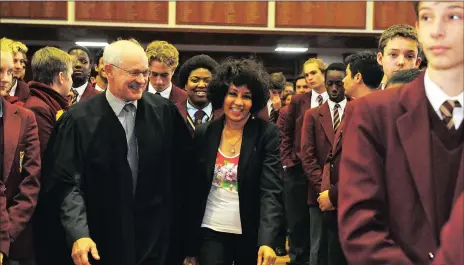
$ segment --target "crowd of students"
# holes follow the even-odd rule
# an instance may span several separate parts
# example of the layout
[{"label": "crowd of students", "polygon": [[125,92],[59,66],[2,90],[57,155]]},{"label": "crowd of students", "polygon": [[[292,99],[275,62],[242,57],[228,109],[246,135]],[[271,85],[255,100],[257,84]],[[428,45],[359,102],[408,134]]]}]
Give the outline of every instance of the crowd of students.
[{"label": "crowd of students", "polygon": [[[28,48],[20,42],[4,38],[0,42],[0,265],[116,265],[219,265],[273,265],[279,255],[290,255],[289,265],[463,264],[464,155],[463,2],[414,2],[417,18],[416,26],[395,25],[382,32],[377,52],[360,51],[329,65],[319,58],[309,58],[303,65],[303,72],[290,84],[282,73],[268,73],[263,65],[254,58],[231,58],[219,63],[205,53],[191,57],[179,67],[179,51],[167,41],[154,41],[144,48],[134,39],[115,41],[98,53],[93,61],[91,52],[83,46],[72,46],[67,52],[53,47],[41,48],[31,58],[32,81],[24,82]],[[177,87],[171,80],[177,68],[178,74]],[[92,69],[97,75],[90,79]]]}]

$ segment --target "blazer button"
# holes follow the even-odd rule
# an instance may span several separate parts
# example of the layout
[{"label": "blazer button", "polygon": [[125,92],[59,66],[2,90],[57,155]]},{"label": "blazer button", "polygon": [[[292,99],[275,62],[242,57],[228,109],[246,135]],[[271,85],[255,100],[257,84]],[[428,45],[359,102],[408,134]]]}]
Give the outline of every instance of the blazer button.
[{"label": "blazer button", "polygon": [[434,254],[431,252],[429,252],[428,255],[430,260],[433,260],[434,258]]}]

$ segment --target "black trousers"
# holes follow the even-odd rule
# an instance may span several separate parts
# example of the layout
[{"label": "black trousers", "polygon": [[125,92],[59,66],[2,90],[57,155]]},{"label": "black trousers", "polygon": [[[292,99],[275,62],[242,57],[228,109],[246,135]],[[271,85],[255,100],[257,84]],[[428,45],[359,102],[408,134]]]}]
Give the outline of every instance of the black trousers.
[{"label": "black trousers", "polygon": [[[281,225],[279,229],[279,233],[277,235],[275,239],[275,242],[273,242],[273,247],[275,248],[279,247],[285,250],[286,246],[287,234],[288,229],[287,228],[287,221],[285,217],[284,220]],[[285,202],[285,192],[282,192],[282,202]],[[282,169],[281,174],[282,180],[284,177],[284,172]],[[283,203],[284,208],[284,212],[285,216],[287,214],[285,208],[285,203]]]},{"label": "black trousers", "polygon": [[256,264],[257,260],[258,247],[257,246],[256,239],[250,239],[243,235],[231,234],[227,233],[217,232],[207,228],[202,228],[202,240],[200,248],[199,261],[200,265],[249,265]]},{"label": "black trousers", "polygon": [[288,230],[289,230],[289,255],[291,263],[300,264],[306,264],[309,262],[310,250],[310,229],[309,208],[307,204],[308,184],[301,165],[297,165],[289,169],[287,169],[284,174],[284,192],[285,212]]},{"label": "black trousers", "polygon": [[327,265],[346,265],[348,264],[341,247],[338,235],[338,231],[337,212],[335,209],[334,211],[330,211],[324,212],[324,218],[326,223],[327,231],[328,254]]}]

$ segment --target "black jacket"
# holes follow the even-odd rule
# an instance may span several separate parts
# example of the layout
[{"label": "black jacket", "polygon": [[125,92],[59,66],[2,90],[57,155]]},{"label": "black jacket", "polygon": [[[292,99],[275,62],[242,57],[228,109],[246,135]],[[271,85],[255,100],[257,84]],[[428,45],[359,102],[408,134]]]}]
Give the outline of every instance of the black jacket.
[{"label": "black jacket", "polygon": [[[51,136],[45,153],[43,172],[47,176],[44,180],[46,211],[41,213],[42,223],[48,224],[49,244],[44,244],[51,252],[52,261],[48,261],[47,265],[62,265],[71,264],[70,247],[76,239],[89,236],[95,241],[101,257],[101,261],[90,261],[94,265],[129,265],[168,264],[169,246],[179,246],[182,210],[186,174],[183,170],[188,170],[188,150],[191,141],[191,137],[178,110],[170,101],[158,96],[145,92],[138,102],[135,127],[138,145],[139,169],[136,194],[132,193],[132,180],[130,168],[127,159],[127,144],[124,129],[108,102],[104,93],[95,96],[84,102],[75,105],[65,112],[57,123]],[[67,213],[68,219],[63,221],[63,211]],[[66,238],[68,242],[62,242]]]},{"label": "black jacket", "polygon": [[[280,140],[279,131],[276,125],[258,118],[250,118],[244,128],[238,167],[238,187],[242,235],[252,242],[256,242],[256,246],[266,245],[271,246],[278,232],[284,217],[281,197],[282,193],[282,183],[279,174],[281,167],[279,148]],[[207,198],[212,184],[216,158],[224,125],[224,116],[219,119],[201,125],[196,128],[194,140],[194,151],[195,155],[194,172],[195,186],[188,189],[195,192],[189,193],[189,216],[192,220],[190,231],[187,242],[187,252],[189,256],[197,256],[200,243],[200,229],[206,205]]]}]

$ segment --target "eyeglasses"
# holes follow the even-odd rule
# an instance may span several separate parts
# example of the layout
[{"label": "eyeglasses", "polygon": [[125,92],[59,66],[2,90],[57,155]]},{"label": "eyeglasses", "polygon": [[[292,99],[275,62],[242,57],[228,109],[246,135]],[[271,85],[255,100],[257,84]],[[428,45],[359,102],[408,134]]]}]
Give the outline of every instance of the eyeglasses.
[{"label": "eyeglasses", "polygon": [[150,70],[143,71],[135,70],[128,70],[120,67],[113,64],[110,64],[113,66],[117,68],[126,72],[133,77],[138,77],[141,73],[144,78],[148,78],[150,76],[151,72]]}]

